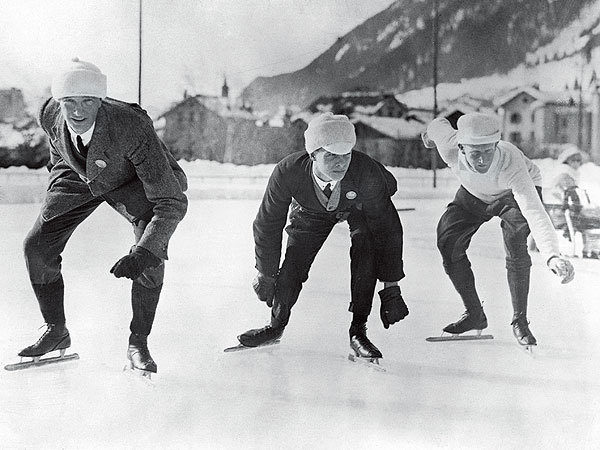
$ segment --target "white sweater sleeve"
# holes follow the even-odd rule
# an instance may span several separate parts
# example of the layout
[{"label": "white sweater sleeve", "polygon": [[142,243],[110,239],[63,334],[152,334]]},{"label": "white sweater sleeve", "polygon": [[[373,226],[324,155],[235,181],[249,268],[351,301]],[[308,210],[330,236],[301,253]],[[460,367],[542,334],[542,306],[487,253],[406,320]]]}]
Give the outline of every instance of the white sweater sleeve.
[{"label": "white sweater sleeve", "polygon": [[427,126],[427,135],[431,140],[435,142],[438,151],[443,160],[451,167],[456,165],[458,157],[458,144],[456,138],[456,132],[458,131],[453,128],[448,120],[444,118],[436,118]]},{"label": "white sweater sleeve", "polygon": [[523,215],[527,221],[532,234],[541,253],[546,261],[553,256],[559,256],[560,254],[557,236],[551,221],[541,201],[525,162],[523,158],[513,157],[510,163],[504,172],[507,186],[511,189],[514,197]]}]

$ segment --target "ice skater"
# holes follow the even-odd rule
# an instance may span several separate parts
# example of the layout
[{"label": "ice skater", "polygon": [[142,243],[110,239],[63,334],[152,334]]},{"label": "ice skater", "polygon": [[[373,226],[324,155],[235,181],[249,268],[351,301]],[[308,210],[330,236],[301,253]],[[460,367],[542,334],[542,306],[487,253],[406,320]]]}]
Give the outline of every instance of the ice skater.
[{"label": "ice skater", "polygon": [[105,201],[133,225],[135,245],[109,271],[117,277],[133,279],[131,298],[133,312],[127,356],[133,369],[156,373],[157,367],[149,352],[147,344],[162,286],[169,239],[186,213],[187,199],[184,192],[188,184],[184,173],[154,131],[152,120],[139,105],[106,98],[107,78],[96,65],[74,58],[68,67],[52,80],[52,97],[43,104],[39,114],[39,123],[49,138],[51,155],[49,185],[39,216],[24,242],[24,254],[31,283],[47,328],[39,341],[19,352],[20,356],[37,358],[49,352],[68,348],[71,343],[63,306],[64,286],[61,271],[61,254],[76,227]]},{"label": "ice skater", "polygon": [[506,256],[507,277],[513,308],[512,327],[514,335],[519,343],[526,346],[536,345],[536,340],[529,327],[527,313],[531,260],[527,247],[527,237],[531,231],[548,267],[561,278],[562,283],[567,283],[574,278],[574,270],[570,262],[560,257],[558,243],[554,229],[541,201],[541,178],[539,168],[511,143],[501,140],[499,122],[494,116],[477,113],[462,115],[457,122],[458,131],[454,129],[446,119],[438,118],[430,123],[424,136],[425,145],[431,147],[434,142],[441,156],[461,182],[461,186],[439,221],[437,228],[437,245],[442,257],[444,269],[462,299],[466,310],[459,320],[446,326],[443,331],[453,334],[460,334],[472,330],[484,330],[488,324],[475,286],[474,275],[466,253],[472,237],[483,224],[496,216],[500,218]]},{"label": "ice skater", "polygon": [[[403,231],[398,214],[390,198],[396,192],[396,179],[383,166],[363,153],[352,151],[356,141],[354,126],[346,116],[327,113],[313,118],[305,132],[305,152],[298,152],[290,155],[277,164],[270,178],[256,218],[253,224],[257,275],[252,285],[259,299],[271,307],[271,323],[262,328],[250,330],[237,337],[242,346],[255,347],[273,343],[281,337],[290,317],[290,311],[296,302],[314,259],[336,223],[348,221],[351,240],[350,257],[351,283],[350,287],[352,320],[349,330],[350,346],[356,357],[374,360],[382,357],[381,351],[367,338],[366,326],[378,280],[382,281],[380,316],[385,328],[403,319],[409,313],[397,282],[404,277],[402,253],[403,247]],[[280,267],[283,232],[290,207],[289,224],[285,229],[288,235],[284,260]],[[337,268],[331,267],[333,277]]]}]

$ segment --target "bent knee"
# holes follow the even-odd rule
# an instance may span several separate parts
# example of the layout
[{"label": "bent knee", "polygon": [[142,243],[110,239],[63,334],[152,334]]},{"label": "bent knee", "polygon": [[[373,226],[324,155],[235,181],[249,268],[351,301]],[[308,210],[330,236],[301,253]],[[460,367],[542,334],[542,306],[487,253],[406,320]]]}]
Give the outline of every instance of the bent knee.
[{"label": "bent knee", "polygon": [[34,232],[30,232],[25,238],[23,242],[23,251],[27,259],[28,258],[34,258],[42,253],[43,247],[40,242],[39,234]]}]

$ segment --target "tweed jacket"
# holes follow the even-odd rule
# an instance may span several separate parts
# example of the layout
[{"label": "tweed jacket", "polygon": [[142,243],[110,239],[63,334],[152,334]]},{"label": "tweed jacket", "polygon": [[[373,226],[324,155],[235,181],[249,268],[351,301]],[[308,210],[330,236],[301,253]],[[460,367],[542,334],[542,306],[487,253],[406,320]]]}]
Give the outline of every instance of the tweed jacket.
[{"label": "tweed jacket", "polygon": [[187,189],[186,176],[171,154],[155,133],[151,119],[141,107],[109,98],[103,99],[97,114],[94,131],[90,142],[85,167],[79,162],[58,102],[50,97],[41,108],[38,119],[41,126],[49,137],[51,157],[49,182],[41,213],[42,219],[48,221],[66,213],[98,197],[102,197],[108,204],[131,222],[151,218],[138,244],[162,259],[167,259],[168,242],[178,224],[183,218],[187,209],[187,198],[183,192]]},{"label": "tweed jacket", "polygon": [[270,178],[259,210],[253,225],[255,244],[256,267],[261,273],[272,274],[278,272],[281,255],[282,237],[290,204],[294,201],[300,208],[295,207],[296,213],[331,218],[333,223],[340,217],[344,218],[351,214],[363,214],[373,239],[375,255],[376,275],[380,281],[398,281],[404,277],[402,256],[403,232],[399,216],[390,198],[397,191],[397,183],[393,175],[378,162],[361,152],[353,151],[348,171],[340,182],[340,200],[336,209],[328,211],[319,200],[315,191],[312,176],[312,161],[306,152],[299,152],[289,155],[277,164]]}]

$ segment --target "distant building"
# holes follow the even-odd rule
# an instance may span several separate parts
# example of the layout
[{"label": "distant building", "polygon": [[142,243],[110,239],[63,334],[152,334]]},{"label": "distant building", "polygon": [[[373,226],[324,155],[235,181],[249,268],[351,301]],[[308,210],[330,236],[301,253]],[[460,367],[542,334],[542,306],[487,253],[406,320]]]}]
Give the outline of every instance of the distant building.
[{"label": "distant building", "polygon": [[311,113],[322,112],[332,112],[335,114],[343,114],[349,116],[356,113],[364,115],[384,117],[401,117],[406,113],[408,108],[402,103],[397,100],[393,93],[371,92],[347,92],[339,94],[324,96],[315,99],[307,108]]},{"label": "distant building", "polygon": [[485,99],[476,98],[466,94],[441,103],[438,115],[444,117],[449,120],[453,127],[456,128],[459,117],[465,114],[478,112],[480,113],[495,114],[495,108],[493,102]]},{"label": "distant building", "polygon": [[590,152],[591,146],[591,125],[592,114],[588,105],[580,105],[569,91],[555,92],[540,91],[537,87],[522,87],[511,91],[495,101],[502,124],[503,139],[513,143],[521,148],[528,156],[533,157],[556,156],[545,154],[545,148],[568,143],[577,145],[580,141],[582,150]]},{"label": "distant building", "polygon": [[0,89],[0,122],[10,122],[24,118],[26,115],[25,105],[22,91],[19,89],[12,88],[8,89]]},{"label": "distant building", "polygon": [[367,154],[385,165],[404,167],[427,168],[431,166],[429,152],[422,144],[420,136],[426,128],[426,123],[410,115],[402,118],[373,116],[354,114],[351,119],[355,127],[357,138],[355,149]]},{"label": "distant building", "polygon": [[162,139],[177,158],[189,160],[202,159],[229,163],[251,165],[277,162],[290,153],[303,149],[303,133],[305,125],[298,123],[292,124],[285,113],[279,118],[261,118],[242,108],[232,108],[229,102],[227,85],[225,80],[221,96],[196,95],[192,96],[184,95],[184,99],[174,105],[156,120],[161,127]]},{"label": "distant building", "polygon": [[432,99],[428,97],[425,98],[421,95],[417,97],[413,96],[407,97],[399,93],[396,97],[398,101],[406,105],[406,112],[401,117],[408,121],[414,120],[423,124],[424,128],[436,117],[443,117],[447,119],[455,129],[458,118],[464,114],[476,112],[489,113],[495,114],[495,108],[493,102],[486,99],[474,97],[468,94],[464,94],[454,98],[439,100],[437,108],[437,113],[434,118],[434,112],[431,106]]},{"label": "distant building", "polygon": [[426,124],[416,119],[410,119],[390,117],[367,116],[355,114],[351,119],[355,126],[357,139],[382,138],[389,138],[401,140],[420,139],[420,135],[426,128]]}]

